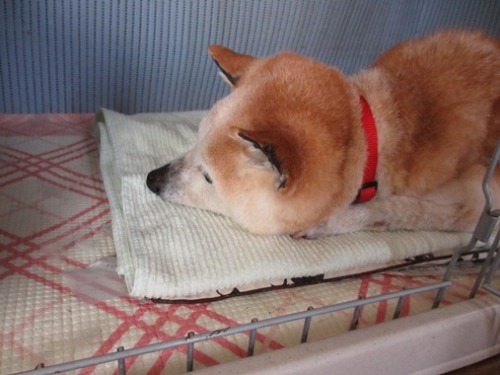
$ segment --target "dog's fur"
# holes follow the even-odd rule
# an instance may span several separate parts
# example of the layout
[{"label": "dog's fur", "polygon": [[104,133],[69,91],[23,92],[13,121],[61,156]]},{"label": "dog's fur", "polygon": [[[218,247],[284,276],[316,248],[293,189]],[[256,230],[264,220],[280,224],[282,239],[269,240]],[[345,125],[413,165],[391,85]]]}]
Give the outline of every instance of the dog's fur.
[{"label": "dog's fur", "polygon": [[[479,32],[463,31],[445,31],[401,44],[382,55],[372,67],[346,79],[337,69],[291,52],[284,52],[269,58],[256,58],[236,53],[222,46],[210,46],[209,52],[232,87],[231,94],[217,102],[200,125],[198,142],[191,151],[148,175],[147,186],[166,200],[226,214],[251,232],[262,234],[286,233],[311,238],[366,229],[472,230],[484,204],[481,183],[488,161],[500,136],[500,40],[491,38]],[[362,183],[367,154],[367,146],[361,124],[360,95],[367,99],[374,116],[378,138],[378,193],[374,199],[366,203],[352,204]],[[492,189],[497,202],[500,202],[500,173],[496,172]]]}]

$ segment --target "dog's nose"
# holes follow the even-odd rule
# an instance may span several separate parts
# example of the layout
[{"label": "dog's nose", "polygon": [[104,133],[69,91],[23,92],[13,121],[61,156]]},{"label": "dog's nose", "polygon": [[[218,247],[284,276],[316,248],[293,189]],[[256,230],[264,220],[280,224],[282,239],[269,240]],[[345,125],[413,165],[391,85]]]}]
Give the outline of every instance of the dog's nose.
[{"label": "dog's nose", "polygon": [[150,190],[156,194],[160,194],[165,183],[166,185],[169,166],[169,164],[152,171],[148,174],[146,180],[146,184]]}]

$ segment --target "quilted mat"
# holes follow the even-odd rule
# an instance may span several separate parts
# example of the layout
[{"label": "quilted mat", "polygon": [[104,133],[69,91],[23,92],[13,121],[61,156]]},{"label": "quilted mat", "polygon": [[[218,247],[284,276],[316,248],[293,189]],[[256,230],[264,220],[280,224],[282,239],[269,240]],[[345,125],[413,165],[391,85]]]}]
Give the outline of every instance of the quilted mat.
[{"label": "quilted mat", "polygon": [[[94,116],[90,114],[68,115],[0,115],[0,331],[0,375],[32,369],[43,362],[45,366],[116,351],[118,347],[134,348],[161,341],[185,337],[188,332],[202,333],[249,322],[254,318],[261,320],[307,309],[412,287],[440,280],[444,269],[441,265],[363,275],[342,280],[202,303],[159,304],[129,296],[124,281],[116,273],[116,255],[111,226],[110,206],[102,182]],[[248,333],[196,345],[194,351],[194,368],[198,369],[245,357],[248,344]],[[186,348],[180,348],[127,359],[125,364],[129,374],[177,374],[186,372]],[[303,321],[257,331],[255,354],[299,344]],[[350,330],[352,310],[313,318],[309,339],[317,340]],[[445,295],[442,306],[466,299],[477,268],[470,267],[459,273]],[[391,319],[396,301],[392,301],[364,307],[357,327],[364,327]],[[435,293],[426,293],[405,299],[401,316],[429,310]],[[116,374],[116,362],[78,370],[77,374]]]}]

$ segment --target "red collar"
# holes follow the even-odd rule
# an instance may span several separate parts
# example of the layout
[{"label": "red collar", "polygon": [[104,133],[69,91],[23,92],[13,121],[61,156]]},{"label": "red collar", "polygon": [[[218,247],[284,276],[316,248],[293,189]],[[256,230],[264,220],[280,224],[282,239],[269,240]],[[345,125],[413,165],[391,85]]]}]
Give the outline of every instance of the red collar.
[{"label": "red collar", "polygon": [[378,184],[375,179],[378,159],[378,145],[377,132],[374,119],[368,103],[364,97],[360,96],[360,100],[362,111],[362,125],[365,135],[367,146],[367,160],[364,171],[363,183],[354,202],[355,203],[362,203],[371,200],[376,195]]}]

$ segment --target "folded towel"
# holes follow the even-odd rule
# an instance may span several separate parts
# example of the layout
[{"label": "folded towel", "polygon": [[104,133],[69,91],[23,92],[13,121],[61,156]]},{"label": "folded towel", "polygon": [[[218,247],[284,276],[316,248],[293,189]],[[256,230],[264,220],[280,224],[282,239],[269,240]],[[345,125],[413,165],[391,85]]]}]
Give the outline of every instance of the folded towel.
[{"label": "folded towel", "polygon": [[470,238],[470,234],[437,232],[361,232],[314,240],[294,240],[287,236],[258,236],[246,232],[228,218],[206,211],[165,202],[147,189],[145,183],[146,175],[151,170],[165,164],[190,148],[195,143],[197,126],[205,112],[191,112],[126,116],[103,108],[96,116],[100,131],[101,170],[111,209],[113,233],[118,261],[118,272],[124,277],[131,296],[167,299],[193,299],[217,296],[235,288],[264,287],[288,279],[344,271],[352,268],[383,263],[429,253],[452,249],[465,245]]}]

